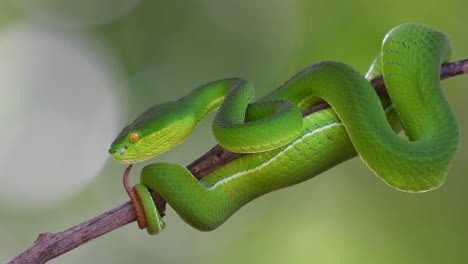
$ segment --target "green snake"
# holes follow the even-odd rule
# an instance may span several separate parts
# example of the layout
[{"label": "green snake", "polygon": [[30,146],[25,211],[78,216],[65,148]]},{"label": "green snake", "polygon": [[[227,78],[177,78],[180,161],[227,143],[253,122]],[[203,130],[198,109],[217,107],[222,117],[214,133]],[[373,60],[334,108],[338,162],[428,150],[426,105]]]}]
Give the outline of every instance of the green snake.
[{"label": "green snake", "polygon": [[[183,220],[195,228],[204,231],[215,229],[246,203],[266,193],[302,182],[358,154],[373,172],[387,184],[399,190],[410,192],[424,192],[439,187],[444,181],[458,146],[458,130],[456,120],[441,90],[439,75],[441,64],[449,60],[450,44],[447,36],[426,26],[415,24],[403,24],[394,28],[385,36],[381,51],[365,76],[349,66],[339,62],[320,62],[304,69],[274,91],[256,102],[252,102],[253,90],[251,83],[241,78],[222,79],[200,86],[181,99],[152,107],[123,129],[108,150],[115,160],[124,163],[136,163],[150,158],[168,150],[186,139],[207,114],[218,108],[212,127],[214,136],[222,147],[233,152],[246,154],[220,167],[199,181],[183,165],[171,163],[156,163],[144,167],[141,173],[141,182],[128,191],[135,206],[140,208],[139,224],[151,234],[158,234],[165,225],[155,206],[149,190],[154,191],[164,198]],[[368,80],[383,74],[390,98],[378,96]],[[325,100],[331,107],[302,117],[302,111]],[[406,137],[396,134],[402,128]]]}]

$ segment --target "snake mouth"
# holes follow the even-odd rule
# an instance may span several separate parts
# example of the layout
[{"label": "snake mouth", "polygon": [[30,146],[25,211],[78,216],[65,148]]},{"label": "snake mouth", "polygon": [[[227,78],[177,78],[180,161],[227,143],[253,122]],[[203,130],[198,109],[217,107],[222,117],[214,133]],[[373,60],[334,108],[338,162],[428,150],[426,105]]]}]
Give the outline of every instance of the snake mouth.
[{"label": "snake mouth", "polygon": [[133,160],[125,159],[119,159],[114,157],[114,160],[122,164],[132,164],[134,163]]},{"label": "snake mouth", "polygon": [[123,164],[129,164],[134,163],[136,159],[132,157],[128,157],[122,149],[118,150],[120,151],[115,150],[109,151],[109,152],[115,161],[116,161]]},{"label": "snake mouth", "polygon": [[114,160],[119,161],[117,162],[127,164],[132,162],[133,161],[126,156],[126,151],[128,148],[128,146],[119,147],[111,145],[108,149],[108,153],[112,156]]},{"label": "snake mouth", "polygon": [[131,164],[141,162],[146,160],[149,159],[155,155],[151,152],[144,152],[134,153],[129,147],[125,145],[125,146],[120,147],[116,146],[112,147],[113,146],[109,147],[108,151],[114,160],[122,164]]}]

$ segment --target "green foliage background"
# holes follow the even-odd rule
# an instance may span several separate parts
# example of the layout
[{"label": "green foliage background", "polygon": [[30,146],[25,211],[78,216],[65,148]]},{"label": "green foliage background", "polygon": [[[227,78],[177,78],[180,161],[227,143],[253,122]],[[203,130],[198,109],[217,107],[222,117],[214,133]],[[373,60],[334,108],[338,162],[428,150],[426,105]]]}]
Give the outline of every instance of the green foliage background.
[{"label": "green foliage background", "polygon": [[[167,218],[167,228],[160,236],[151,237],[132,224],[84,245],[58,258],[50,263],[336,263],[468,263],[468,185],[466,160],[468,156],[468,126],[467,115],[468,75],[444,81],[445,91],[460,123],[461,144],[447,182],[438,190],[422,194],[408,194],[391,189],[371,173],[357,157],[303,184],[267,195],[249,204],[218,229],[209,233],[201,233],[189,227],[169,208]],[[224,77],[241,76],[250,79],[256,87],[258,96],[266,94],[305,66],[321,60],[336,60],[348,63],[364,73],[379,50],[381,39],[391,27],[404,22],[421,22],[445,32],[451,37],[453,48],[452,59],[468,58],[468,33],[466,29],[467,1],[448,0],[443,2],[413,1],[340,1],[336,0],[318,1],[243,0],[239,1],[142,1],[135,4],[130,11],[109,21],[79,29],[96,36],[110,49],[123,70],[121,78],[131,83],[126,91],[116,86],[115,93],[127,94],[128,107],[121,111],[129,114],[122,118],[122,126],[150,105],[180,97],[199,84]],[[27,247],[41,231],[59,232],[127,201],[119,178],[124,167],[109,159],[103,170],[96,173],[94,181],[72,198],[59,206],[30,212],[0,208],[0,262],[9,259]],[[187,164],[214,145],[209,122],[205,122],[188,141],[151,162],[162,160]],[[101,10],[114,8],[112,1],[45,1],[43,5],[66,18],[86,19],[92,15],[99,18]],[[28,16],[28,12],[7,1],[0,2],[0,31]],[[24,185],[29,184],[23,174]]]}]

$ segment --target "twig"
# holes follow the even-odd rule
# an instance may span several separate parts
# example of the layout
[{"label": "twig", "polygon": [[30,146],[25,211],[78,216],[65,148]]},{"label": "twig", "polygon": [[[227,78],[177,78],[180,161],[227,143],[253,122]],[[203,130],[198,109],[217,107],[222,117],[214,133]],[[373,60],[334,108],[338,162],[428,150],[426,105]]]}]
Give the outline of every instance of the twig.
[{"label": "twig", "polygon": [[[44,233],[40,234],[34,243],[27,249],[8,262],[8,264],[27,263],[44,263],[104,234],[128,224],[136,220],[135,213],[133,206],[129,201],[119,206],[96,217],[64,231],[56,233]],[[219,145],[215,147],[186,167],[194,174],[197,179],[200,179],[221,166],[241,156],[242,155],[229,152],[223,149]],[[468,59],[445,64],[441,67],[441,79],[447,78],[463,74],[468,74]],[[375,89],[380,96],[387,96],[385,85],[382,77],[377,77],[370,82]],[[154,199],[161,214],[164,215],[166,202],[158,195],[154,193]],[[302,114],[307,115],[322,109],[329,107],[325,102],[314,106],[307,110]]]}]

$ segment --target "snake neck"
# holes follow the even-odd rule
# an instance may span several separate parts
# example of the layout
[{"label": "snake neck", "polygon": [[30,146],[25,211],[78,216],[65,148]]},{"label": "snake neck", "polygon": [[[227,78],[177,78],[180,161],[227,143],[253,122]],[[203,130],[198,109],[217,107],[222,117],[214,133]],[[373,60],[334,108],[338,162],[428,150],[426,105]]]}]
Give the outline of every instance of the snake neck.
[{"label": "snake neck", "polygon": [[182,99],[192,106],[197,123],[204,119],[209,113],[218,108],[222,103],[226,95],[229,91],[237,82],[242,81],[242,79],[236,78],[230,78],[216,81],[208,83],[198,87],[185,97]]}]

